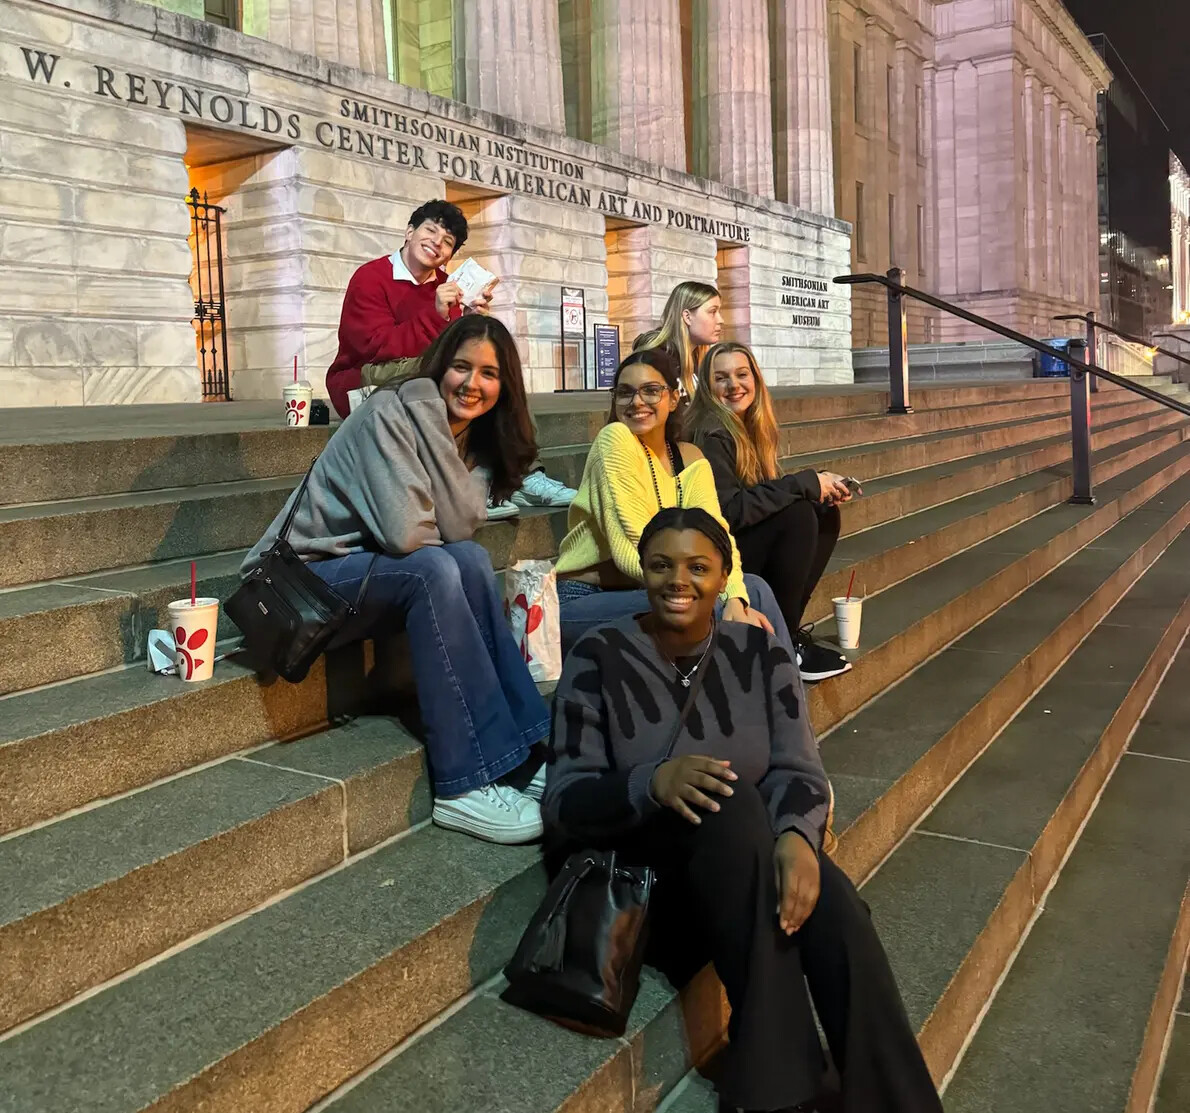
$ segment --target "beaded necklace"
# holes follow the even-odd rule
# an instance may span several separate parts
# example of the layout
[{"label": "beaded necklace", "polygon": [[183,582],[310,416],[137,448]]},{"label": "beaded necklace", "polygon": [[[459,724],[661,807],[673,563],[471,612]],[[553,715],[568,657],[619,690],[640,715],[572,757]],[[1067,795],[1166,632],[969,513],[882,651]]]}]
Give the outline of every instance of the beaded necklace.
[{"label": "beaded necklace", "polygon": [[[666,443],[676,487],[677,505],[681,508],[683,499],[683,490],[680,475],[680,456],[673,441],[667,439]],[[654,453],[647,446],[642,444],[645,450],[653,486],[658,503],[659,509],[664,508],[653,460]]]}]

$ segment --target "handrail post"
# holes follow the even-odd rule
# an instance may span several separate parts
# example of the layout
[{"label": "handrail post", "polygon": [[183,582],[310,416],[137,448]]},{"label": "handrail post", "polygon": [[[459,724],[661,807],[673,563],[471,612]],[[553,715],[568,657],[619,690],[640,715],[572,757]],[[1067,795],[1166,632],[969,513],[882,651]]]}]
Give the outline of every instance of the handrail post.
[{"label": "handrail post", "polygon": [[888,414],[912,414],[914,409],[908,404],[908,390],[909,367],[907,321],[905,299],[899,287],[903,284],[905,275],[902,268],[892,267],[887,272],[887,278],[899,288],[888,288],[888,314],[890,361],[890,396]]},{"label": "handrail post", "polygon": [[[1086,325],[1087,363],[1094,366],[1098,366],[1097,332],[1095,311],[1091,310],[1086,314]],[[1099,393],[1099,381],[1097,376],[1091,376],[1090,393]]]},{"label": "handrail post", "polygon": [[[1077,505],[1094,505],[1095,501],[1092,489],[1090,423],[1091,412],[1089,387],[1092,376],[1070,365],[1071,414],[1072,424],[1072,461],[1073,493],[1070,502]],[[1069,354],[1084,363],[1088,362],[1087,344],[1085,340],[1071,340]]]}]

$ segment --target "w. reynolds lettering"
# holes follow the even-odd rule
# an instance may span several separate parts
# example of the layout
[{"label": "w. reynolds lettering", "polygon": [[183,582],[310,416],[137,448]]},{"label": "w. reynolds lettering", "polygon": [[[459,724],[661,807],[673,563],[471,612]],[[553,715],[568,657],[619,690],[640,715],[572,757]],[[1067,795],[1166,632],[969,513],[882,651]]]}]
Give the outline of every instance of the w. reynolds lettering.
[{"label": "w. reynolds lettering", "polygon": [[744,244],[751,240],[751,229],[737,222],[644,201],[629,194],[597,189],[585,183],[590,167],[578,161],[535,150],[522,143],[480,133],[353,98],[338,99],[338,120],[315,116],[193,83],[167,79],[29,47],[19,47],[30,80],[51,89],[81,89],[96,97],[154,111],[167,112],[189,120],[276,138],[276,142],[299,143],[394,164],[445,178],[518,193],[598,211],[648,224],[660,224]]}]

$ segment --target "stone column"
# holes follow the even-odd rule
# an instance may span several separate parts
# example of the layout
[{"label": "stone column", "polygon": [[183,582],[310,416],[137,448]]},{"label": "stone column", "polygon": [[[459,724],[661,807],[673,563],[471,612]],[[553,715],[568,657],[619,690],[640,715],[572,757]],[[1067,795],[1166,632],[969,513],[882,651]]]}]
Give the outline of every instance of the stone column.
[{"label": "stone column", "polygon": [[1052,292],[1060,287],[1060,272],[1057,249],[1058,239],[1058,224],[1060,220],[1060,190],[1056,104],[1053,86],[1042,87],[1042,106],[1045,177],[1046,181],[1044,211],[1045,264],[1043,274],[1046,281],[1045,288]]},{"label": "stone column", "polygon": [[245,32],[295,50],[375,74],[388,75],[383,0],[340,0],[330,3],[319,0],[243,0],[243,28]]},{"label": "stone column", "polygon": [[770,84],[768,11],[766,0],[693,0],[693,65],[692,70],[693,172],[764,197],[774,197],[772,122],[772,102]]},{"label": "stone column", "polygon": [[454,11],[455,66],[455,97],[481,109],[558,132],[566,131],[557,0],[504,0],[495,4],[489,0],[457,0]]},{"label": "stone column", "polygon": [[1058,126],[1059,166],[1058,183],[1061,193],[1058,213],[1059,243],[1060,247],[1056,288],[1064,300],[1071,300],[1074,291],[1071,261],[1073,240],[1072,218],[1074,207],[1071,190],[1075,181],[1071,157],[1072,143],[1072,126],[1069,106],[1062,102],[1058,110]]},{"label": "stone column", "polygon": [[1096,123],[1092,122],[1088,129],[1086,139],[1088,187],[1091,201],[1091,232],[1087,249],[1088,265],[1087,308],[1099,312],[1099,240],[1098,149],[1099,135]]},{"label": "stone column", "polygon": [[773,113],[773,149],[776,197],[806,210],[825,215],[834,215],[834,194],[827,0],[769,0],[769,8]]},{"label": "stone column", "polygon": [[590,0],[591,101],[591,138],[593,142],[648,161],[680,170],[686,170],[685,117],[679,0]]}]

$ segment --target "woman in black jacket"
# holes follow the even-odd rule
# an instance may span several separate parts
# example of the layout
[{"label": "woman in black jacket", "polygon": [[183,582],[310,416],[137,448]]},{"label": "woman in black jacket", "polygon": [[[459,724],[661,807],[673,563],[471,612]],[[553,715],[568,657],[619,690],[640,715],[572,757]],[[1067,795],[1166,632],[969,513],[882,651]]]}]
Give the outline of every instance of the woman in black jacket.
[{"label": "woman in black jacket", "polygon": [[713,469],[721,510],[737,543],[744,571],[761,576],[772,588],[789,629],[795,634],[799,670],[804,681],[819,681],[850,670],[851,665],[842,654],[810,639],[810,628],[802,625],[802,615],[829,561],[841,530],[838,504],[852,497],[841,476],[809,469],[783,476],[777,459],[779,431],[769,393],[752,352],[745,345],[727,342],[714,345],[705,354],[698,373],[702,388],[696,393],[688,419],[692,435]]}]

